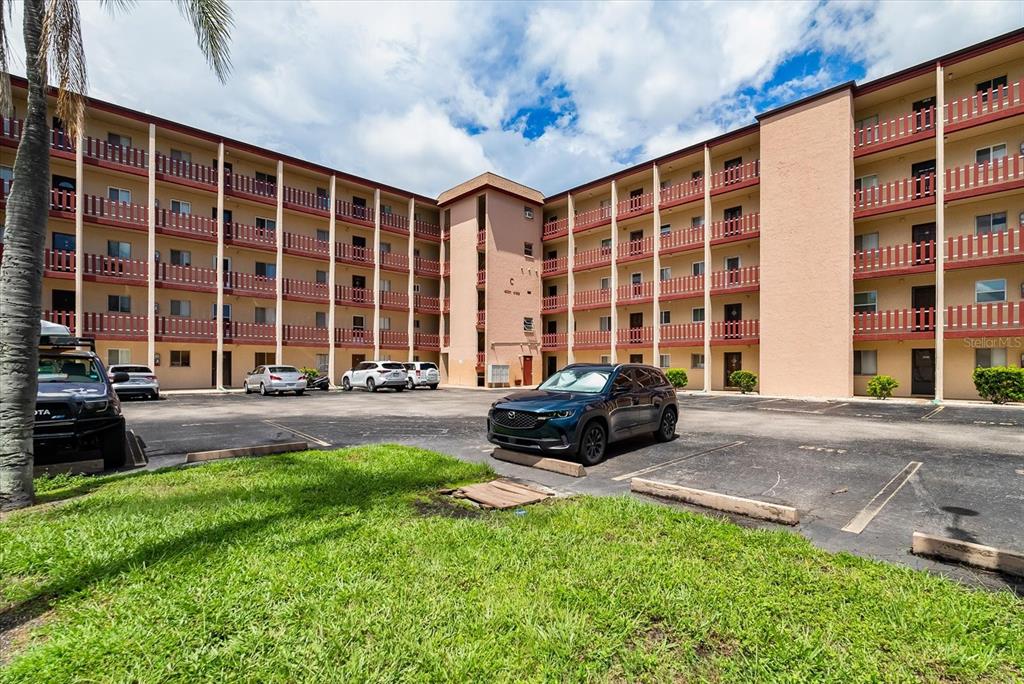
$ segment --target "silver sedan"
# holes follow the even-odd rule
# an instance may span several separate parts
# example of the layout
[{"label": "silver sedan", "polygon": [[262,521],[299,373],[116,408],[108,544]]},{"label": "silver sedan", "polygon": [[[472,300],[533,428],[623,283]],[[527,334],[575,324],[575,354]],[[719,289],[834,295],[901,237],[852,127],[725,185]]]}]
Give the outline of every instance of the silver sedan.
[{"label": "silver sedan", "polygon": [[246,394],[257,391],[264,396],[271,394],[280,394],[284,392],[293,392],[297,395],[302,395],[307,387],[307,382],[305,377],[296,367],[280,365],[259,366],[248,374],[243,383],[243,388]]}]

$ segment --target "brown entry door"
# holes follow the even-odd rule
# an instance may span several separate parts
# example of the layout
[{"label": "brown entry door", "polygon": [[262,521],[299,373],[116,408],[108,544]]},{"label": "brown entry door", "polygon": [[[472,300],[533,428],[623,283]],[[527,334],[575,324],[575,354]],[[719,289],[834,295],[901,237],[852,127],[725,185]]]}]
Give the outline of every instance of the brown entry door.
[{"label": "brown entry door", "polygon": [[533,383],[533,356],[522,356],[523,378],[523,382],[524,386],[531,386]]},{"label": "brown entry door", "polygon": [[933,221],[928,223],[918,224],[912,226],[912,240],[914,244],[915,260],[915,264],[925,264],[934,262],[934,255],[936,232],[936,225]]},{"label": "brown entry door", "polygon": [[726,304],[724,308],[724,337],[728,339],[735,339],[741,337],[742,304],[737,303],[733,304]]},{"label": "brown entry door", "polygon": [[351,368],[353,369],[357,367],[364,362],[365,362],[366,358],[365,354],[352,354],[351,359]]},{"label": "brown entry door", "polygon": [[912,385],[911,390],[912,394],[930,396],[935,394],[935,358],[934,349],[912,349]]},{"label": "brown entry door", "polygon": [[934,285],[918,286],[912,287],[912,304],[914,319],[914,331],[928,331],[934,329],[935,317],[936,294]]},{"label": "brown entry door", "polygon": [[[223,362],[222,385],[230,388],[232,377],[231,351],[223,351]],[[211,350],[211,387],[217,387],[216,376],[216,350]]]},{"label": "brown entry door", "polygon": [[724,360],[723,367],[724,377],[724,387],[734,387],[729,378],[733,372],[742,369],[742,352],[724,352]]}]

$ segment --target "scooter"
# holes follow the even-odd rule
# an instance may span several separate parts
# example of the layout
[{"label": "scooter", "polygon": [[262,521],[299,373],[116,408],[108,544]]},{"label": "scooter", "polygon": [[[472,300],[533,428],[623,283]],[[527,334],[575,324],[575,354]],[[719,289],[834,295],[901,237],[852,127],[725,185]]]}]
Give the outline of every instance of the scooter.
[{"label": "scooter", "polygon": [[328,391],[330,388],[330,380],[328,376],[324,375],[319,375],[315,378],[307,381],[307,387],[310,389],[316,389],[324,391]]}]

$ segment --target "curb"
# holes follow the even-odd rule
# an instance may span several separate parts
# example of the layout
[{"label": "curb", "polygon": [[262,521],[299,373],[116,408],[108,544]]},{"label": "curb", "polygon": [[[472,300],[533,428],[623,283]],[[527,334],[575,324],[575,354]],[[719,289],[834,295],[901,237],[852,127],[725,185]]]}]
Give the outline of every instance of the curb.
[{"label": "curb", "polygon": [[581,464],[557,459],[546,458],[499,448],[495,448],[491,454],[494,459],[558,473],[578,478],[586,476],[586,472]]},{"label": "curb", "polygon": [[675,500],[723,512],[739,514],[748,517],[789,525],[799,524],[799,512],[793,507],[761,501],[638,478],[633,478],[630,482],[631,491],[638,493]]},{"label": "curb", "polygon": [[305,442],[288,442],[276,444],[245,447],[199,452],[194,452],[186,454],[186,463],[202,462],[230,458],[260,456],[307,450],[309,445]]},{"label": "curb", "polygon": [[1024,555],[984,545],[917,532],[913,532],[912,541],[912,554],[931,557],[942,560],[951,561],[1019,577],[1024,577]]}]

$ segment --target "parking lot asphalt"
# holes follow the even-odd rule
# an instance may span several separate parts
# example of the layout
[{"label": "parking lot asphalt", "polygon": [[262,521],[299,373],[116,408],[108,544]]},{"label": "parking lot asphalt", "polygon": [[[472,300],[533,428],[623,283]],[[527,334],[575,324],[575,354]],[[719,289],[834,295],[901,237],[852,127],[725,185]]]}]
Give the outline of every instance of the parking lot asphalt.
[{"label": "parking lot asphalt", "polygon": [[[678,439],[663,445],[644,437],[610,445],[608,459],[579,479],[495,460],[486,438],[485,411],[503,392],[444,388],[411,392],[311,392],[303,396],[263,397],[256,395],[174,395],[157,402],[125,401],[124,411],[130,426],[147,442],[152,468],[181,464],[187,452],[301,440],[316,448],[336,448],[366,443],[395,442],[436,450],[467,460],[488,462],[501,474],[544,484],[566,494],[627,494],[632,476],[794,506],[801,512],[800,532],[821,548],[858,554],[940,572],[977,584],[1024,591],[1024,583],[988,573],[942,564],[910,555],[911,533],[920,531],[1024,552],[1024,409],[986,406],[848,402],[816,402],[734,395],[681,394]],[[746,526],[768,527],[772,524],[735,519]]]}]

